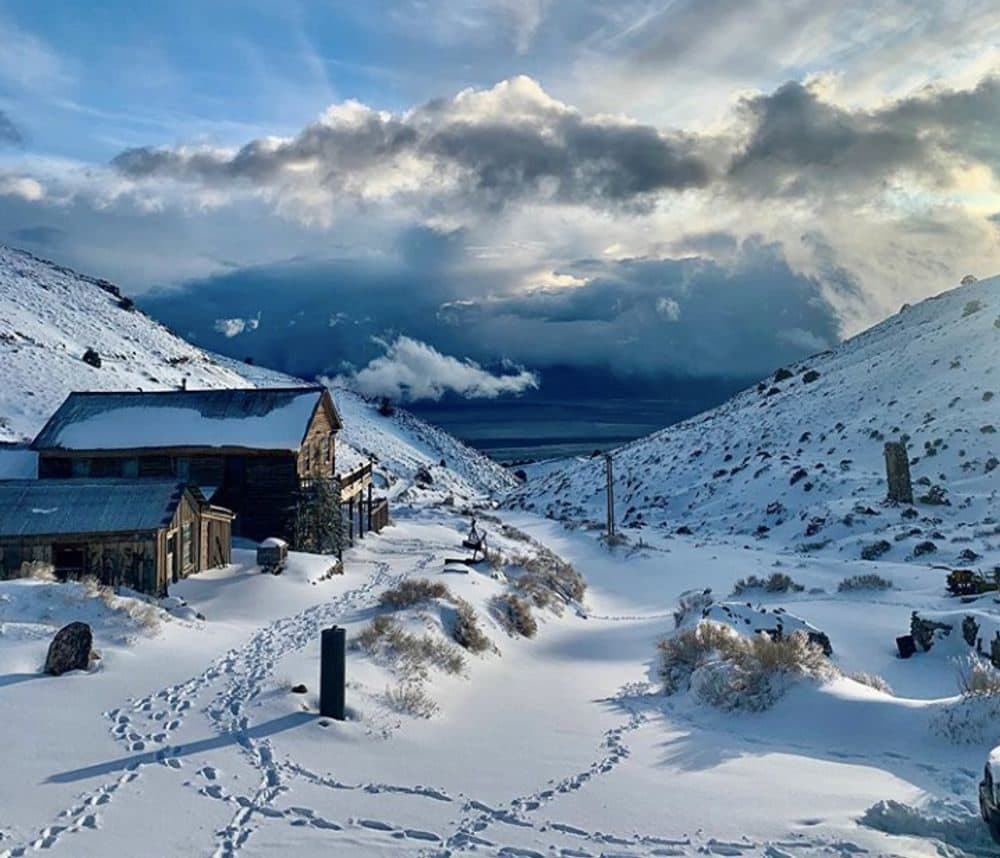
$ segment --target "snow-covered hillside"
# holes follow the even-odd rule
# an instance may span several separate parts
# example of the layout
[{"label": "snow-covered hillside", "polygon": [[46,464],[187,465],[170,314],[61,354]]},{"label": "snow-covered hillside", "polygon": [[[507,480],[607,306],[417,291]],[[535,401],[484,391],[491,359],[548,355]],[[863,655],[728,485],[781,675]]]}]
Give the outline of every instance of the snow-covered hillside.
[{"label": "snow-covered hillside", "polygon": [[[15,249],[0,245],[0,367],[4,379],[0,389],[0,443],[30,440],[71,390],[177,389],[186,381],[189,387],[249,387],[254,385],[231,363],[225,363],[181,339],[136,309],[132,309],[113,284],[80,274]],[[94,349],[100,357],[100,368],[83,361],[86,350]]]},{"label": "snow-covered hillside", "polygon": [[380,414],[376,404],[346,389],[335,389],[334,396],[345,426],[338,439],[338,466],[341,470],[374,457],[376,468],[390,497],[396,500],[430,502],[448,499],[467,500],[478,496],[503,494],[515,487],[517,482],[506,469],[442,430],[401,409],[388,416]]},{"label": "snow-covered hillside", "polygon": [[[627,528],[690,529],[697,535],[753,535],[805,549],[838,548],[856,558],[862,544],[880,530],[892,545],[886,560],[926,553],[943,562],[968,562],[1000,542],[994,519],[1000,472],[1000,277],[960,287],[909,308],[839,347],[779,371],[717,409],[618,449],[614,455],[618,519]],[[517,493],[513,504],[560,519],[604,521],[604,460],[588,458],[538,476]],[[886,493],[883,442],[907,439],[914,480],[915,510],[883,506]]]},{"label": "snow-covered hillside", "polygon": [[[71,390],[177,389],[186,383],[189,388],[289,386],[301,380],[276,371],[206,352],[188,343],[130,305],[113,284],[77,273],[19,250],[0,246],[0,439],[0,444],[30,441]],[[402,410],[383,418],[369,402],[342,389],[336,397],[346,425],[338,440],[338,465],[344,470],[374,455],[389,495],[402,500],[467,499],[506,492],[516,484],[505,469],[438,429]],[[34,454],[0,446],[0,476],[33,477]],[[82,360],[88,348],[100,355],[100,368]]]}]

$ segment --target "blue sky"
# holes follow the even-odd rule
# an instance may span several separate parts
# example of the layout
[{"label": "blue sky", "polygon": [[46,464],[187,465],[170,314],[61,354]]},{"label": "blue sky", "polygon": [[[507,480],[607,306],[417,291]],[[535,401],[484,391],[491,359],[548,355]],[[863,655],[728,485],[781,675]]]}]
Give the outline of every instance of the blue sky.
[{"label": "blue sky", "polygon": [[[117,282],[136,295],[167,294],[171,307],[212,306],[214,315],[190,335],[239,351],[267,353],[295,322],[287,295],[300,293],[323,324],[310,341],[311,365],[352,373],[368,360],[409,353],[392,345],[402,336],[460,360],[512,367],[577,366],[622,373],[746,374],[816,351],[969,274],[999,271],[1000,11],[990,2],[751,0],[391,0],[367,4],[320,0],[151,4],[0,1],[0,240]],[[422,309],[416,322],[399,311],[411,304]]]}]

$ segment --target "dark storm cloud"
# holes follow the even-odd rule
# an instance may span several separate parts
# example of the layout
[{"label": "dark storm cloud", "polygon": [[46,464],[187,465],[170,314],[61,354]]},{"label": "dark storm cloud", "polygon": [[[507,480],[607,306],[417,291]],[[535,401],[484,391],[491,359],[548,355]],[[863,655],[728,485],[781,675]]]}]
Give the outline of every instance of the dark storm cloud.
[{"label": "dark storm cloud", "polygon": [[676,134],[668,136],[649,126],[590,122],[573,113],[553,120],[547,127],[494,122],[481,124],[457,123],[431,135],[423,148],[446,162],[457,164],[472,176],[477,190],[486,192],[495,204],[540,190],[545,182],[554,183],[554,199],[572,203],[629,203],[658,192],[706,186],[710,179],[710,164],[697,152],[696,139]]},{"label": "dark storm cloud", "polygon": [[1000,80],[988,76],[973,89],[964,91],[931,89],[871,111],[851,111],[821,99],[816,90],[797,82],[787,83],[772,93],[742,100],[740,107],[750,132],[730,165],[727,178],[737,189],[761,196],[808,197],[813,194],[847,195],[861,191],[869,194],[904,171],[934,182],[947,183],[950,168],[978,161],[994,169],[1000,166]]},{"label": "dark storm cloud", "polygon": [[765,198],[869,198],[905,173],[925,184],[948,185],[954,167],[977,162],[1000,169],[1000,81],[990,76],[968,91],[929,89],[871,110],[850,109],[825,100],[814,86],[792,81],[770,93],[742,98],[728,132],[710,135],[687,134],[605,117],[588,117],[550,98],[535,82],[520,77],[489,90],[431,102],[405,114],[389,115],[356,104],[338,108],[289,140],[259,139],[234,152],[203,149],[146,147],[124,151],[111,162],[118,171],[132,178],[164,178],[216,187],[238,184],[264,188],[314,186],[364,197],[369,186],[385,194],[385,182],[399,180],[413,198],[428,201],[447,196],[468,207],[496,210],[516,200],[537,199],[598,208],[611,206],[645,210],[670,193],[703,188]]},{"label": "dark storm cloud", "polygon": [[23,142],[23,135],[19,129],[6,113],[0,110],[0,146],[7,145],[20,146]]},{"label": "dark storm cloud", "polygon": [[[359,369],[384,351],[374,338],[391,342],[401,335],[432,346],[443,354],[471,358],[485,367],[498,368],[505,359],[540,372],[544,382],[547,367],[568,366],[614,372],[623,376],[677,374],[695,377],[748,377],[832,346],[840,338],[837,319],[816,281],[792,272],[778,247],[752,240],[740,243],[731,266],[705,258],[629,260],[618,262],[588,260],[564,268],[583,281],[582,285],[521,292],[501,277],[480,285],[479,295],[470,295],[467,276],[460,266],[441,265],[429,273],[417,254],[414,261],[367,263],[350,260],[288,265],[241,271],[189,284],[180,294],[174,291],[143,298],[144,307],[171,327],[209,348],[305,375],[338,375],[348,363]],[[214,325],[217,319],[259,318],[259,325],[229,338]],[[432,241],[430,236],[408,235],[403,242]]]},{"label": "dark storm cloud", "polygon": [[252,141],[233,154],[201,149],[141,147],[124,151],[111,162],[118,171],[132,178],[156,177],[212,185],[240,182],[259,185],[299,180],[303,168],[324,187],[332,190],[362,183],[365,172],[404,171],[413,167],[404,157],[450,175],[454,173],[459,195],[465,195],[470,205],[496,208],[515,198],[540,195],[562,202],[596,205],[640,205],[657,193],[707,186],[713,173],[708,158],[699,151],[697,138],[620,120],[588,118],[548,98],[534,82],[518,78],[480,96],[485,100],[502,88],[501,97],[520,99],[508,114],[491,106],[469,111],[462,102],[437,100],[399,117],[357,106],[309,125],[292,140],[276,142],[267,139]]}]

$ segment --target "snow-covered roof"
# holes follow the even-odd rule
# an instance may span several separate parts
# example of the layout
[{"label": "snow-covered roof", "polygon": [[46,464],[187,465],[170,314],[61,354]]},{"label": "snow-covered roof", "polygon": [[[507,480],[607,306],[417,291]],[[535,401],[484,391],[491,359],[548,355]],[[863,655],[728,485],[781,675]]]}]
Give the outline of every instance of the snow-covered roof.
[{"label": "snow-covered roof", "polygon": [[81,534],[112,532],[129,533],[155,530],[170,523],[185,490],[184,482],[149,480],[111,480],[89,481],[62,479],[0,481],[0,537]]},{"label": "snow-covered roof", "polygon": [[[45,426],[32,445],[35,450],[108,450],[197,447],[278,450],[298,450],[314,413],[326,391],[321,387],[229,389],[134,392],[75,392],[70,395]],[[337,427],[340,422],[334,410],[334,422]]]}]

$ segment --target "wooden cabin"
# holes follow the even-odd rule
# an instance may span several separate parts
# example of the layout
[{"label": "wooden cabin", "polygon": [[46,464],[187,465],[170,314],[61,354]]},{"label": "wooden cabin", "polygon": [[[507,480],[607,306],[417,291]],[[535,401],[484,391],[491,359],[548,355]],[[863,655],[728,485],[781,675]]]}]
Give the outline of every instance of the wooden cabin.
[{"label": "wooden cabin", "polygon": [[83,480],[45,479],[0,481],[0,578],[24,575],[34,563],[51,565],[60,579],[91,575],[108,586],[124,586],[154,595],[165,595],[170,584],[199,571],[230,563],[232,512],[210,504],[196,487],[174,480]]},{"label": "wooden cabin", "polygon": [[295,505],[301,488],[311,480],[336,477],[335,437],[342,424],[328,389],[321,387],[185,390],[153,392],[77,392],[70,394],[31,445],[38,455],[40,479],[98,479],[141,478],[185,480],[199,486],[211,503],[234,511],[233,533],[259,541],[270,536],[290,538]]}]

